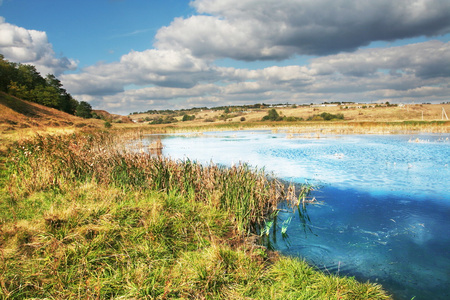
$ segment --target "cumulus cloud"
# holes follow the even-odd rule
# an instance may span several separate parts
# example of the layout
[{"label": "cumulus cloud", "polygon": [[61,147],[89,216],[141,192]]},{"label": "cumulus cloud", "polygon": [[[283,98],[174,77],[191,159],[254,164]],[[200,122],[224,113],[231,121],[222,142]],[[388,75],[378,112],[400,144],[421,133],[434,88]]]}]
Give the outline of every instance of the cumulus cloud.
[{"label": "cumulus cloud", "polygon": [[156,35],[156,46],[160,49],[189,49],[194,56],[212,59],[226,57],[241,60],[282,60],[294,55],[325,55],[338,53],[344,51],[353,51],[374,41],[388,41],[421,36],[432,36],[450,33],[450,2],[445,0],[400,0],[396,1],[386,0],[373,1],[347,0],[306,0],[290,1],[268,0],[197,0],[190,3],[201,15],[195,15],[188,18],[177,18],[169,26],[161,28]]},{"label": "cumulus cloud", "polygon": [[372,48],[359,50],[354,53],[344,53],[317,58],[313,59],[310,66],[313,73],[319,75],[329,75],[333,73],[351,76],[371,76],[382,70],[388,70],[392,74],[413,74],[419,78],[426,79],[440,77],[450,77],[450,42],[445,43],[434,40],[426,42],[390,48]]},{"label": "cumulus cloud", "polygon": [[44,74],[52,73],[53,74],[58,75],[67,70],[75,70],[78,64],[73,60],[63,57],[57,58],[52,46],[49,42],[45,32],[34,30],[30,30],[7,23],[3,17],[0,17],[0,53],[4,55],[5,58],[11,61],[35,65],[38,71]]},{"label": "cumulus cloud", "polygon": [[193,106],[205,105],[200,101],[193,100],[207,96],[209,104],[212,101],[210,95],[218,93],[221,89],[213,84],[201,84],[191,88],[176,88],[156,86],[125,90],[118,93],[98,96],[96,95],[77,95],[77,99],[88,102],[95,107],[119,114],[127,114],[131,112],[146,110],[150,108],[155,109],[167,109],[170,102],[170,109],[179,109],[186,108],[186,102],[192,102]]},{"label": "cumulus cloud", "polygon": [[[354,0],[301,0],[295,1],[261,0],[195,0],[190,3],[200,14],[185,18],[177,18],[170,25],[159,30],[155,39],[155,48],[143,51],[132,51],[113,63],[101,63],[82,69],[80,73],[60,76],[64,86],[79,99],[90,102],[93,106],[119,113],[126,113],[146,109],[183,108],[190,106],[210,106],[265,102],[270,103],[308,103],[322,101],[415,101],[448,101],[450,69],[450,44],[435,40],[396,47],[359,49],[375,41],[390,41],[413,37],[445,34],[450,32],[450,2],[437,0],[360,1]],[[313,55],[306,65],[274,66],[258,69],[246,69],[230,67],[220,67],[214,64],[216,58],[228,58],[247,61],[260,60],[283,60],[295,55]]]},{"label": "cumulus cloud", "polygon": [[165,87],[182,88],[191,88],[203,80],[210,80],[217,77],[217,73],[216,68],[203,60],[192,56],[189,51],[182,51],[149,49],[141,52],[133,51],[121,57],[120,61],[107,64],[99,64],[85,68],[78,74],[72,74],[62,75],[61,79],[66,87],[75,94],[83,94],[102,95],[111,94],[124,91],[127,85],[136,85],[140,86],[153,85]]},{"label": "cumulus cloud", "polygon": [[[450,42],[429,41],[420,43],[388,48],[371,48],[358,50],[352,53],[343,53],[311,59],[308,65],[275,66],[253,70],[228,67],[219,67],[194,57],[187,51],[182,54],[166,50],[155,50],[140,52],[132,52],[115,63],[92,66],[85,69],[83,73],[62,76],[64,85],[81,94],[79,99],[88,99],[94,104],[109,110],[124,113],[132,111],[141,111],[143,106],[155,109],[174,108],[184,108],[188,106],[209,106],[257,103],[308,103],[320,101],[389,101],[393,102],[408,101],[446,101],[450,90],[448,79],[450,75]],[[125,89],[130,84],[153,86],[133,89]]]}]

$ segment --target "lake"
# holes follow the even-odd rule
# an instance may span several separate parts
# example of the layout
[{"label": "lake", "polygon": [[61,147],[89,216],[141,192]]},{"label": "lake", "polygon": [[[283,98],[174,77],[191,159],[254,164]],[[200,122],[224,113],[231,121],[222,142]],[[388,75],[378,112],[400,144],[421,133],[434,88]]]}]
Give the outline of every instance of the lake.
[{"label": "lake", "polygon": [[293,183],[308,183],[316,187],[310,196],[318,201],[314,204],[308,204],[298,210],[285,209],[280,212],[278,226],[289,223],[285,235],[280,230],[268,237],[267,243],[285,255],[301,257],[325,272],[351,276],[363,281],[368,280],[382,284],[397,299],[450,299],[450,134],[368,135],[333,135],[297,134],[281,131],[254,131],[213,132],[189,134],[149,135],[143,142],[147,144],[160,137],[164,146],[163,155],[176,159],[190,159],[207,164],[211,162],[228,166],[244,162],[273,174],[278,178]]}]

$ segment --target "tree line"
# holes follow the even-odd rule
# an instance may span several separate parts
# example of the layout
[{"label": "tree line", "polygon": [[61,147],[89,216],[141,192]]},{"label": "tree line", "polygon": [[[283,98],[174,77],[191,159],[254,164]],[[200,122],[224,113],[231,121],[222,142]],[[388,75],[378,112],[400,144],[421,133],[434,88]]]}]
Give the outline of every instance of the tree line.
[{"label": "tree line", "polygon": [[63,87],[62,82],[51,73],[43,77],[41,75],[33,65],[10,62],[0,53],[0,90],[6,93],[21,99],[36,103],[63,111],[70,114],[85,118],[92,118],[92,108],[90,104],[84,101],[79,102],[70,95]]},{"label": "tree line", "polygon": [[232,106],[225,106],[209,107],[211,108],[205,107],[199,107],[187,108],[179,110],[172,110],[168,109],[160,110],[149,110],[141,112],[133,112],[129,115],[140,114],[155,114],[172,115],[176,115],[183,116],[188,113],[196,113],[205,110],[211,110],[218,111],[223,110],[225,114],[227,114],[233,111],[235,112],[239,111],[243,111],[253,109],[264,109],[273,106],[282,105],[287,106],[290,104],[270,104],[259,103],[255,104],[244,105]]}]

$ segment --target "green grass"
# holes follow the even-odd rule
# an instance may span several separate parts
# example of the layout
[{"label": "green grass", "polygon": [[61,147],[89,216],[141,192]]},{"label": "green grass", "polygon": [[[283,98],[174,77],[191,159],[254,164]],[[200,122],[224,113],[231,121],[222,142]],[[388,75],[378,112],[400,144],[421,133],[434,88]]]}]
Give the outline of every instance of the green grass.
[{"label": "green grass", "polygon": [[[195,201],[186,201],[185,197],[147,192],[124,193],[119,189],[103,189],[96,185],[91,185],[72,193],[65,195],[47,209],[34,210],[34,216],[2,223],[2,247],[3,253],[1,282],[3,295],[13,299],[32,297],[52,297],[58,299],[64,298],[96,296],[106,298],[124,295],[128,297],[155,296],[164,292],[165,280],[160,282],[154,272],[163,274],[164,268],[172,267],[179,255],[185,251],[196,251],[208,246],[216,239],[222,239],[232,225],[227,216],[223,212],[209,208]],[[40,197],[28,198],[28,204],[39,199]],[[39,194],[48,196],[49,192]]]},{"label": "green grass", "polygon": [[0,200],[0,296],[4,299],[91,299],[305,299],[390,299],[379,285],[358,282],[352,278],[327,275],[314,269],[301,260],[278,256],[255,242],[255,233],[269,214],[276,210],[277,203],[284,198],[283,186],[263,172],[244,165],[228,168],[211,165],[205,167],[190,161],[177,162],[144,154],[124,153],[113,136],[101,132],[67,136],[39,136],[33,140],[21,142],[12,147],[6,162],[5,178],[2,182]]}]

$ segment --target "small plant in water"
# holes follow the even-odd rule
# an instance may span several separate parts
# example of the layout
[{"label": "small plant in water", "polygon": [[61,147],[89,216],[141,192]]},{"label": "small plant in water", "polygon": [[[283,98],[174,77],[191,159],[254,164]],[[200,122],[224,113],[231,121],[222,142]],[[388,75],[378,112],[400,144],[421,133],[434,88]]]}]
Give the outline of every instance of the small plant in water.
[{"label": "small plant in water", "polygon": [[287,236],[287,229],[292,219],[292,217],[289,217],[289,218],[284,221],[283,221],[281,229],[281,233],[283,237],[286,236]]}]

